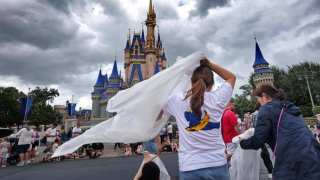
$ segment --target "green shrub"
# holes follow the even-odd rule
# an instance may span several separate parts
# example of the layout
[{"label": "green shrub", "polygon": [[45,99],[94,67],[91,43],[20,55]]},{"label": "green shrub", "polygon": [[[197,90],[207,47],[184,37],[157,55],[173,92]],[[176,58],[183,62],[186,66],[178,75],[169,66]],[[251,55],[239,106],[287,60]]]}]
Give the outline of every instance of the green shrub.
[{"label": "green shrub", "polygon": [[319,114],[320,114],[320,106],[316,106],[312,108],[312,109],[314,115]]}]

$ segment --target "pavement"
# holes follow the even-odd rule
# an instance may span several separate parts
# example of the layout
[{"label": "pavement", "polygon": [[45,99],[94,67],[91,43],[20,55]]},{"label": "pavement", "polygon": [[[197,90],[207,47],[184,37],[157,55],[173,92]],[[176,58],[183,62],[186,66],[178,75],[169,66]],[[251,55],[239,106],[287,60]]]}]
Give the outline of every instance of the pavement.
[{"label": "pavement", "polygon": [[[107,180],[123,180],[132,179],[140,166],[143,159],[143,155],[137,155],[130,157],[124,157],[124,149],[115,151],[113,149],[113,144],[105,144],[105,149],[103,153],[103,157],[96,159],[90,159],[86,158],[80,159],[65,160],[60,162],[55,162],[39,163],[42,159],[42,153],[37,157],[34,162],[26,166],[21,167],[11,166],[4,168],[0,168],[0,180],[14,180],[18,179],[31,180],[81,180],[86,180],[91,179],[98,180],[102,179]],[[168,171],[169,174],[172,180],[176,180],[179,176],[178,159],[177,153],[162,153],[160,157]],[[268,180],[267,176],[267,172],[261,158],[260,180]],[[45,147],[39,147],[40,152]]]}]

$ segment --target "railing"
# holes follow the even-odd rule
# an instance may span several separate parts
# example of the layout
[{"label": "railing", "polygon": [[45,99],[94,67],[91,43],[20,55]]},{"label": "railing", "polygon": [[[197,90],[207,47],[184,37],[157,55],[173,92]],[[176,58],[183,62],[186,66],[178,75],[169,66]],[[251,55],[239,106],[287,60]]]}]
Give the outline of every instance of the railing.
[{"label": "railing", "polygon": [[309,125],[315,125],[317,120],[317,118],[315,117],[308,117],[304,118],[306,124]]}]

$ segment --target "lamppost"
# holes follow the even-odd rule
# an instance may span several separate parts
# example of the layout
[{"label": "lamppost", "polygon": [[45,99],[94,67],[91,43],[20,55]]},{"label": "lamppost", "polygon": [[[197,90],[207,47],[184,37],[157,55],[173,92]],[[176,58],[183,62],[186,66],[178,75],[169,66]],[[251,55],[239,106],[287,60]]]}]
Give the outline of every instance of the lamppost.
[{"label": "lamppost", "polygon": [[313,74],[309,75],[305,74],[300,75],[298,76],[298,80],[302,81],[304,77],[307,83],[307,86],[309,93],[312,106],[312,108],[314,108],[314,104],[313,100],[312,95],[309,84],[309,79],[313,80],[314,78]]}]

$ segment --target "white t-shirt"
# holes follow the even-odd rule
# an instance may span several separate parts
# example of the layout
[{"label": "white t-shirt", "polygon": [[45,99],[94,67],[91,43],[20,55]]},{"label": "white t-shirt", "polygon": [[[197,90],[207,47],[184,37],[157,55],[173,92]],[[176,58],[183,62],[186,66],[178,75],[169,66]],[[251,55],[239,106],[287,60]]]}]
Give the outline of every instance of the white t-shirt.
[{"label": "white t-shirt", "polygon": [[76,127],[73,127],[72,133],[72,137],[75,137],[81,134],[82,132],[81,128],[79,127],[80,128]]},{"label": "white t-shirt", "polygon": [[[188,171],[211,167],[221,166],[227,164],[226,157],[224,152],[225,148],[225,145],[222,138],[221,131],[221,125],[219,129],[214,128],[210,130],[191,131],[187,131],[186,128],[189,127],[189,121],[187,121],[184,115],[185,112],[190,110],[190,97],[184,101],[185,93],[180,91],[180,93],[172,95],[167,101],[163,109],[166,114],[173,115],[176,119],[179,130],[179,139],[180,143],[179,152],[179,167],[180,171]],[[206,111],[210,117],[209,122],[220,122],[222,117],[223,112],[226,106],[230,100],[232,95],[233,88],[229,83],[225,82],[216,90],[212,92],[206,92],[204,95],[204,103],[201,109]]]},{"label": "white t-shirt", "polygon": [[173,133],[172,127],[171,123],[167,128],[167,132],[169,133]]},{"label": "white t-shirt", "polygon": [[52,129],[51,127],[47,129],[46,134],[51,136],[55,136],[53,137],[47,137],[47,142],[54,142],[56,138],[57,131],[56,128]]},{"label": "white t-shirt", "polygon": [[26,128],[22,128],[17,134],[17,135],[19,138],[18,145],[32,144],[31,143],[33,139],[32,137],[33,135],[33,134],[31,130],[27,130]]}]

